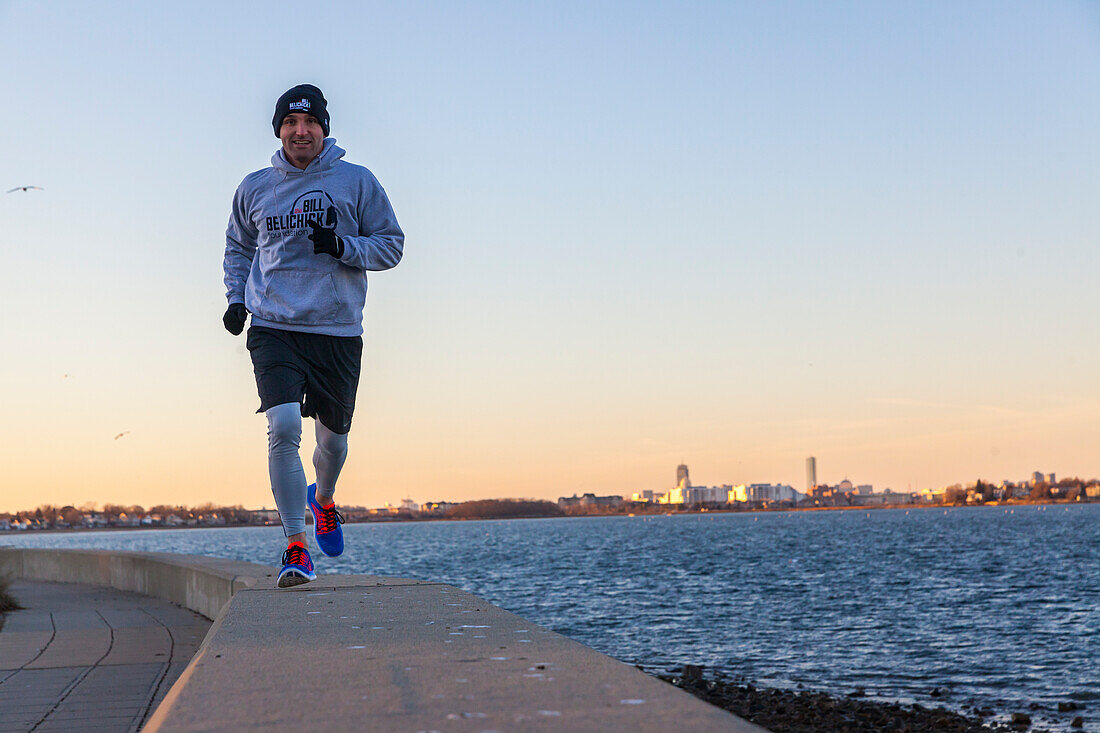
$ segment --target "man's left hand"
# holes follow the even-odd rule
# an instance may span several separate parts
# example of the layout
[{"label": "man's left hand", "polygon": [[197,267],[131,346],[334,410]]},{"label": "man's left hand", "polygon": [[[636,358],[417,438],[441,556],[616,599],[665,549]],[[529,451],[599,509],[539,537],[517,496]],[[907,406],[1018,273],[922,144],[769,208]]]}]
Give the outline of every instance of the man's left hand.
[{"label": "man's left hand", "polygon": [[312,219],[307,221],[312,230],[308,237],[314,244],[314,254],[327,254],[337,259],[341,258],[344,252],[344,244],[340,238],[335,234],[335,228],[329,229],[324,227]]}]

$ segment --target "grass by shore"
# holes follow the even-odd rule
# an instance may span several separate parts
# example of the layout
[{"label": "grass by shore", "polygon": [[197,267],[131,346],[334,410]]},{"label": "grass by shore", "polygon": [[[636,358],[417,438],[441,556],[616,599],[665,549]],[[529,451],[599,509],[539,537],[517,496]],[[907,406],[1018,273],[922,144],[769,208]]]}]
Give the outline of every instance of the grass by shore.
[{"label": "grass by shore", "polygon": [[5,618],[7,613],[23,608],[9,591],[11,580],[6,577],[0,577],[0,629],[3,628]]}]

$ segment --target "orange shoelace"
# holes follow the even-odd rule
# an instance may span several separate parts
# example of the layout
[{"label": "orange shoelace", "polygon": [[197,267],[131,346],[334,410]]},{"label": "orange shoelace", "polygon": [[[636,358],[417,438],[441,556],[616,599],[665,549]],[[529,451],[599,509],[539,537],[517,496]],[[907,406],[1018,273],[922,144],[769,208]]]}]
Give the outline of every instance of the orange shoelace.
[{"label": "orange shoelace", "polygon": [[327,507],[322,506],[319,519],[319,525],[317,531],[320,534],[331,532],[336,529],[338,524],[344,523],[344,518],[336,509],[334,504]]},{"label": "orange shoelace", "polygon": [[308,554],[303,546],[296,544],[288,547],[283,556],[283,565],[299,565],[311,570],[312,564]]}]

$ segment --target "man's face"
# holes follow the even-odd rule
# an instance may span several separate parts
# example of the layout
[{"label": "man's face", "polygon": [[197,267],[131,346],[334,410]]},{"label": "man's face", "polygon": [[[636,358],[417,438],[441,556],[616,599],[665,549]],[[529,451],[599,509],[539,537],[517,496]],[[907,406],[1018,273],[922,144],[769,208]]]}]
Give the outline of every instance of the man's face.
[{"label": "man's face", "polygon": [[305,169],[313,159],[319,155],[323,147],[324,133],[319,121],[313,116],[303,112],[295,112],[287,115],[282,121],[279,137],[282,143],[284,154],[288,162],[301,169]]}]

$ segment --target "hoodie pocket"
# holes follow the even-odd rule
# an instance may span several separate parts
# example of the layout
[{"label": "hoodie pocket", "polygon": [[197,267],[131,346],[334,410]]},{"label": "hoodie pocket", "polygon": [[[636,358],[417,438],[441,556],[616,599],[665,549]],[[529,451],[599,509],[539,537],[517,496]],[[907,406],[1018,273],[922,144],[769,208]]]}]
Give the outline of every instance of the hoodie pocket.
[{"label": "hoodie pocket", "polygon": [[305,271],[279,270],[271,273],[263,298],[258,309],[260,318],[271,321],[307,325],[332,324],[342,304],[336,292],[331,274]]},{"label": "hoodie pocket", "polygon": [[365,303],[366,291],[366,275],[361,271],[348,268],[343,268],[332,276],[339,306],[339,310],[335,317],[335,322],[341,324],[356,323],[360,322]]}]

